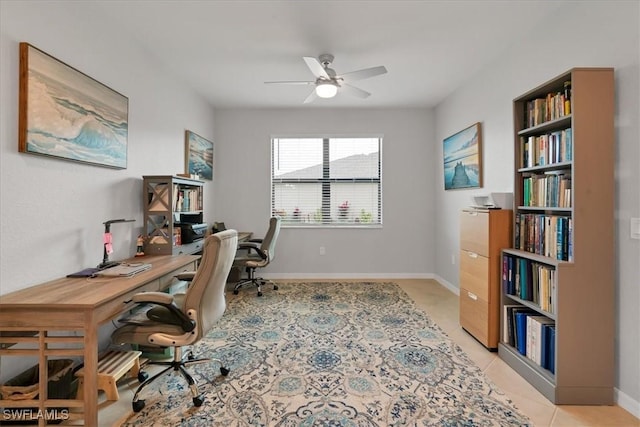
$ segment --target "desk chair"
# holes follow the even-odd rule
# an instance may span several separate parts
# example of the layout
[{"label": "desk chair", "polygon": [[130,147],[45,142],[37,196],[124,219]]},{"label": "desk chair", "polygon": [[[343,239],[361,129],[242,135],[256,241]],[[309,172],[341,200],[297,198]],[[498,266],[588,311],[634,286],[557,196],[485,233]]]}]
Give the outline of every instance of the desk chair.
[{"label": "desk chair", "polygon": [[[267,233],[263,239],[251,239],[246,242],[241,242],[238,247],[239,251],[245,253],[237,255],[232,266],[240,267],[244,267],[248,274],[248,278],[240,281],[234,287],[233,293],[237,295],[241,287],[248,284],[256,285],[258,290],[257,296],[262,296],[262,285],[265,285],[267,281],[261,277],[255,277],[255,269],[266,267],[274,259],[276,243],[279,234],[281,223],[281,217],[274,216],[270,218],[269,227]],[[273,287],[276,291],[279,287],[274,283]]]},{"label": "desk chair", "polygon": [[220,372],[225,377],[229,371],[220,360],[204,358],[197,360],[189,350],[183,358],[182,347],[196,343],[207,333],[222,316],[226,308],[225,291],[226,280],[234,259],[237,247],[237,232],[233,229],[207,236],[203,248],[203,256],[193,279],[185,294],[172,295],[161,292],[153,292],[139,293],[133,296],[133,302],[140,304],[151,304],[151,308],[146,313],[146,317],[140,320],[138,315],[124,321],[125,325],[115,330],[112,335],[112,342],[116,344],[136,344],[144,346],[165,347],[174,347],[174,359],[168,362],[152,361],[148,363],[167,366],[163,371],[144,381],[145,376],[139,377],[143,381],[136,391],[132,403],[133,411],[138,412],[144,408],[145,402],[138,399],[142,389],[163,375],[173,370],[181,373],[186,380],[191,391],[194,406],[200,407],[205,399],[198,391],[195,381],[186,369],[188,365],[216,361],[221,364]]}]

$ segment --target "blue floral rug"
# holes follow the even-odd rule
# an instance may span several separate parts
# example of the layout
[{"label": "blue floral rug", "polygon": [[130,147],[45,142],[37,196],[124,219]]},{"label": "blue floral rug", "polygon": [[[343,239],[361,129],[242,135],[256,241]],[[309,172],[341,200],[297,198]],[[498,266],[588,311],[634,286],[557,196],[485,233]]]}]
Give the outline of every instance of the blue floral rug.
[{"label": "blue floral rug", "polygon": [[229,293],[227,311],[217,327],[193,349],[196,355],[221,358],[231,370],[227,377],[220,376],[217,363],[191,366],[205,396],[205,403],[199,408],[193,407],[188,388],[181,377],[171,375],[144,390],[140,397],[146,400],[146,407],[127,421],[125,426],[244,426],[321,427],[436,426],[516,426],[531,425],[529,419],[517,411],[509,399],[489,381],[460,348],[423,312],[416,308],[412,300],[394,283],[358,283],[319,282],[315,283],[282,283],[277,291],[267,291],[260,299],[249,289],[236,296]]}]

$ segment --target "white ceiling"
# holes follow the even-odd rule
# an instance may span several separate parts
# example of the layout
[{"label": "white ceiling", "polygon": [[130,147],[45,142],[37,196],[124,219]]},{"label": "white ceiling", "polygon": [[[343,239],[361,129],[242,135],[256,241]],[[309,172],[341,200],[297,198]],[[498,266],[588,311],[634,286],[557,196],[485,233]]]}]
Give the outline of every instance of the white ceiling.
[{"label": "white ceiling", "polygon": [[338,74],[379,65],[387,67],[387,74],[353,83],[373,95],[362,99],[339,93],[336,98],[305,104],[303,108],[326,107],[433,107],[476,73],[486,67],[508,47],[567,2],[546,0],[534,1],[519,0],[329,1],[298,0],[294,1],[205,1],[106,1],[86,2],[110,22],[115,21],[114,31],[123,31],[175,74],[192,86],[214,106],[223,108],[300,107],[313,87],[307,86],[264,85],[264,81],[285,80],[312,80],[312,75],[301,57],[330,53],[336,56],[332,66]]}]

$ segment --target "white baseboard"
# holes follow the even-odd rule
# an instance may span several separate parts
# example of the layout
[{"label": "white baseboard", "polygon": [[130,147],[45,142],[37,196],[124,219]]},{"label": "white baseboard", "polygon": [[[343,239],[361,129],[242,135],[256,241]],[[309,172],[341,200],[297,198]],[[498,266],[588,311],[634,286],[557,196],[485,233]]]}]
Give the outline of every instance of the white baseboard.
[{"label": "white baseboard", "polygon": [[331,274],[323,273],[275,273],[273,274],[263,274],[262,277],[273,280],[283,279],[284,280],[301,279],[308,280],[312,279],[319,280],[353,279],[361,279],[365,280],[369,279],[382,280],[405,279],[435,279],[435,275],[428,273],[377,273],[373,274],[369,273],[335,273]]},{"label": "white baseboard", "polygon": [[614,387],[614,402],[619,406],[629,412],[637,418],[640,418],[640,402],[635,400],[626,394]]},{"label": "white baseboard", "polygon": [[437,281],[443,286],[449,290],[456,295],[459,296],[460,292],[458,287],[445,280],[445,279],[437,275],[434,275],[433,279]]}]

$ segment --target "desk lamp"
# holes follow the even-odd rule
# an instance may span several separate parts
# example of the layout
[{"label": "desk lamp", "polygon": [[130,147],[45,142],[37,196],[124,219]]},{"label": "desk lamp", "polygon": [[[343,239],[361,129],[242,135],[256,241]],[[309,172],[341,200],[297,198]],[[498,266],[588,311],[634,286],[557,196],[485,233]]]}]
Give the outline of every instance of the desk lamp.
[{"label": "desk lamp", "polygon": [[97,266],[100,269],[104,269],[120,264],[119,262],[115,261],[109,261],[109,254],[113,253],[112,242],[112,236],[110,232],[110,228],[111,224],[115,223],[130,222],[134,222],[134,219],[116,219],[114,220],[109,220],[103,223],[105,225],[105,229],[103,239],[104,247],[103,258],[103,262]]}]

